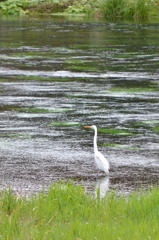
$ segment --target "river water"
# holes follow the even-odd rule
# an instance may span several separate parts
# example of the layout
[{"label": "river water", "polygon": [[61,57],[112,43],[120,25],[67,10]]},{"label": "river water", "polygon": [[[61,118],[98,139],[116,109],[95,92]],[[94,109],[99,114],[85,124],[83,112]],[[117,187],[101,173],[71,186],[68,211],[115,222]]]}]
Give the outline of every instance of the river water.
[{"label": "river water", "polygon": [[[10,185],[14,191],[24,195],[39,192],[43,187],[47,189],[55,181],[72,179],[76,183],[82,183],[89,191],[93,191],[100,186],[103,194],[109,189],[115,189],[120,193],[128,193],[140,187],[147,188],[152,185],[157,185],[159,178],[159,83],[159,24],[143,23],[118,23],[99,21],[90,21],[86,19],[72,19],[65,17],[31,18],[27,17],[18,19],[0,19],[0,164],[0,179],[1,189]],[[97,170],[94,163],[93,152],[93,131],[86,130],[82,126],[96,124],[98,128],[98,142],[99,150],[103,153],[110,163],[110,173],[107,177],[101,171],[97,179]]]}]

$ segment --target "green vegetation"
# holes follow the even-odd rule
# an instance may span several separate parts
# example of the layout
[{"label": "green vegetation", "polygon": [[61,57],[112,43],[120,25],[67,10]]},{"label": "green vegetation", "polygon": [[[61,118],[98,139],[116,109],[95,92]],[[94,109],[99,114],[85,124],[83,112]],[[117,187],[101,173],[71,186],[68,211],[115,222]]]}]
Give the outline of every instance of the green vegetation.
[{"label": "green vegetation", "polygon": [[8,80],[4,79],[0,79],[0,82],[6,82]]},{"label": "green vegetation", "polygon": [[101,0],[73,0],[72,2],[65,11],[66,13],[73,14],[87,14],[91,15],[96,13],[101,10],[100,9],[99,6],[101,6]]},{"label": "green vegetation", "polygon": [[135,125],[140,126],[144,126],[153,127],[157,125],[159,125],[159,120],[144,120],[142,121],[136,122]]},{"label": "green vegetation", "polygon": [[13,108],[14,111],[29,113],[55,113],[64,112],[71,111],[74,109],[66,108],[22,108],[18,107],[20,108]]},{"label": "green vegetation", "polygon": [[30,138],[30,136],[26,134],[16,133],[0,133],[0,137],[11,138],[19,139],[26,138],[24,139],[29,138]]},{"label": "green vegetation", "polygon": [[[36,107],[38,108],[29,107],[31,108],[27,107],[22,107],[8,106],[4,107],[6,108],[2,108],[2,111],[15,111],[25,113],[30,113],[28,114],[34,113],[32,114],[41,113],[45,113],[43,114],[47,113],[45,114],[50,113],[59,113],[63,112],[74,111],[74,109],[72,108],[66,108],[68,107],[62,108],[55,108],[51,107],[45,108]],[[0,109],[1,111],[1,107]]]},{"label": "green vegetation", "polygon": [[132,145],[132,147],[128,145],[124,144],[126,145],[111,143],[101,143],[103,144],[99,144],[99,146],[107,147],[117,149],[124,149],[129,151],[130,149],[130,151],[132,150],[135,151],[133,150],[137,151],[146,150],[144,148],[138,147],[133,147]]},{"label": "green vegetation", "polygon": [[20,75],[18,76],[10,77],[11,81],[13,79],[19,81],[19,80],[21,81],[25,80],[23,81],[40,81],[45,82],[43,81],[48,82],[63,82],[67,81],[65,82],[71,81],[69,77],[69,79],[65,78],[53,78],[45,76],[30,76]]},{"label": "green vegetation", "polygon": [[152,129],[155,133],[156,132],[159,133],[159,126],[157,126]]},{"label": "green vegetation", "polygon": [[75,186],[70,182],[66,184],[58,183],[53,185],[47,194],[43,192],[31,197],[27,199],[13,194],[10,188],[7,191],[5,190],[0,193],[0,223],[1,221],[0,232],[1,239],[20,239],[22,240],[31,239],[85,239],[89,240],[96,239],[101,240],[106,239],[139,240],[143,239],[146,240],[150,239],[159,240],[159,189],[154,187],[150,190],[145,192],[141,191],[139,193],[135,192],[130,196],[126,197],[122,196],[118,197],[116,193],[107,193],[106,198],[100,199],[98,194],[95,200],[90,194],[86,194],[85,190],[80,186]]},{"label": "green vegetation", "polygon": [[3,14],[10,15],[20,15],[25,13],[26,12],[22,9],[25,7],[25,1],[17,0],[6,0],[8,1],[1,2],[0,5],[0,10]]},{"label": "green vegetation", "polygon": [[126,148],[127,146],[128,145],[124,145],[113,143],[104,143],[100,144],[97,145],[101,146],[104,146],[114,148]]},{"label": "green vegetation", "polygon": [[114,87],[109,90],[109,91],[116,92],[124,92],[131,93],[129,92],[133,93],[135,93],[139,92],[137,93],[144,92],[150,92],[159,91],[159,87],[157,86],[153,86],[155,87]]},{"label": "green vegetation", "polygon": [[130,131],[126,129],[122,129],[108,128],[98,128],[98,132],[100,132],[106,134],[119,135],[128,136],[133,135]]},{"label": "green vegetation", "polygon": [[105,17],[108,18],[115,18],[134,19],[146,19],[148,18],[149,10],[150,5],[148,1],[144,0],[135,0],[131,1],[121,0],[106,0],[105,2],[104,0],[102,11]]},{"label": "green vegetation", "polygon": [[88,72],[90,71],[97,72],[98,70],[96,66],[87,66],[88,62],[87,60],[83,60],[79,59],[81,60],[76,59],[70,60],[70,59],[65,62],[67,65],[67,69],[69,69],[77,71],[88,71]]},{"label": "green vegetation", "polygon": [[81,126],[83,125],[77,122],[52,122],[48,125],[56,127],[68,127],[77,126]]},{"label": "green vegetation", "polygon": [[103,16],[108,19],[116,19],[120,18],[121,19],[142,20],[146,19],[150,17],[159,17],[158,15],[159,7],[158,0],[99,0],[44,0],[8,0],[0,2],[0,12],[4,14],[14,15],[18,15],[28,13],[52,14],[58,13],[73,14],[85,14],[90,15]]},{"label": "green vegetation", "polygon": [[74,66],[69,65],[71,66],[67,67],[68,69],[76,71],[85,71],[90,72],[88,71],[93,72],[97,72],[98,70],[96,67],[84,66],[72,65]]},{"label": "green vegetation", "polygon": [[159,120],[142,120],[144,121],[140,121],[133,124],[134,127],[139,127],[146,128],[154,132],[158,133],[159,131]]}]

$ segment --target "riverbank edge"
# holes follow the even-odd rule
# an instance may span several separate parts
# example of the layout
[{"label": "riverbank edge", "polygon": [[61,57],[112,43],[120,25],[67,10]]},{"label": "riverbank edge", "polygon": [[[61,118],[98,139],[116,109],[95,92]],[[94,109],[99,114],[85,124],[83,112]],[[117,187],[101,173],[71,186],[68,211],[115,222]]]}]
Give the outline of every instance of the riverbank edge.
[{"label": "riverbank edge", "polygon": [[44,16],[69,16],[90,17],[99,18],[118,21],[125,20],[135,21],[140,20],[155,20],[159,19],[159,15],[158,12],[159,8],[159,4],[154,0],[150,4],[149,0],[135,0],[131,1],[119,0],[121,1],[115,0],[111,1],[107,0],[108,1],[101,1],[103,0],[97,2],[93,0],[86,1],[82,2],[71,1],[71,2],[67,1],[55,2],[41,2],[37,3],[34,0],[34,3],[16,0],[8,0],[0,2],[0,15],[21,15]]}]

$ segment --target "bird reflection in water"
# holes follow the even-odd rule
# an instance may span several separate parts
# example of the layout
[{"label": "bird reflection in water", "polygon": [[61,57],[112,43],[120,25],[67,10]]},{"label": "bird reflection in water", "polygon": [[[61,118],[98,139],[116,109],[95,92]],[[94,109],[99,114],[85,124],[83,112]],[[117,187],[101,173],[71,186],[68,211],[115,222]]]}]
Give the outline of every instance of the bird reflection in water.
[{"label": "bird reflection in water", "polygon": [[109,189],[109,177],[107,176],[100,179],[97,179],[95,186],[95,198],[101,198],[105,197],[107,192]]}]

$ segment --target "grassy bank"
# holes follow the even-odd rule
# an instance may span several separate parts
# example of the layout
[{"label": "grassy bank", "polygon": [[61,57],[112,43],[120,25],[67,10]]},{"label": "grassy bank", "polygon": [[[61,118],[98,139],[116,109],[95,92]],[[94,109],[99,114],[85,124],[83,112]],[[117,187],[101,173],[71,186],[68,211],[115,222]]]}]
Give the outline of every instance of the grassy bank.
[{"label": "grassy bank", "polygon": [[52,14],[58,13],[71,14],[80,14],[93,15],[103,17],[103,16],[107,19],[125,19],[138,20],[142,20],[150,18],[159,18],[159,0],[44,0],[6,0],[0,2],[0,13],[8,15],[17,15],[29,13]]},{"label": "grassy bank", "polygon": [[89,240],[98,239],[110,239],[135,240],[148,239],[159,240],[159,188],[153,188],[146,192],[134,193],[130,196],[126,198],[122,197],[118,197],[113,193],[108,193],[104,199],[95,199],[90,195],[86,194],[84,190],[81,186],[76,187],[71,183],[65,184],[59,183],[52,186],[47,194],[42,193],[28,199],[24,198],[17,198],[17,196],[13,195],[11,190],[0,192],[0,239],[18,239],[22,240],[35,239],[56,239],[85,239]]}]

